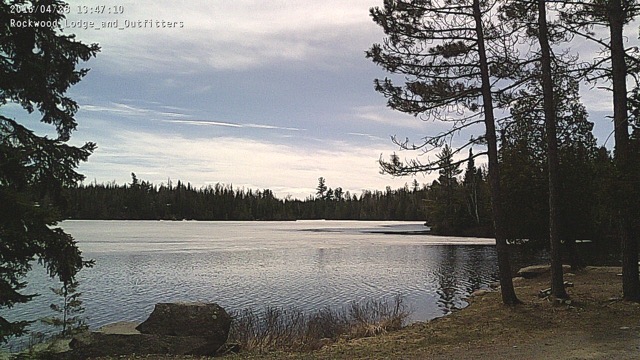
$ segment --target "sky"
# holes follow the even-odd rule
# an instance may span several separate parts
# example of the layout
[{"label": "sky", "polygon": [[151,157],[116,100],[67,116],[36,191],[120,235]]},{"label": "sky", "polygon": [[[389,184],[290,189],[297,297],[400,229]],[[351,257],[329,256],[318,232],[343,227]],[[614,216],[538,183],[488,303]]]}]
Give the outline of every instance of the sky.
[{"label": "sky", "polygon": [[[219,183],[232,184],[235,188],[270,189],[279,197],[304,198],[315,193],[319,177],[325,177],[327,186],[359,194],[364,189],[398,188],[413,181],[413,177],[394,178],[379,173],[378,158],[387,157],[399,149],[389,140],[392,135],[417,141],[423,136],[444,130],[441,124],[424,121],[386,108],[386,98],[374,91],[373,80],[388,75],[365,57],[365,51],[383,39],[383,32],[369,17],[369,7],[382,5],[382,0],[264,1],[235,0],[145,1],[116,0],[108,3],[90,0],[71,0],[65,33],[73,33],[85,43],[98,42],[102,50],[95,59],[80,65],[91,69],[87,76],[70,90],[69,95],[81,105],[76,117],[79,125],[70,142],[77,145],[90,141],[97,143],[98,149],[79,169],[86,177],[86,181],[130,183],[132,171],[140,179],[157,184],[180,180],[198,187]],[[610,132],[610,98],[595,89],[583,90],[583,98],[596,125],[596,135],[601,145]],[[431,182],[438,174],[420,174],[415,177],[421,184]],[[401,158],[413,158],[418,154],[403,152]],[[47,131],[37,124],[32,124],[36,130]],[[114,28],[101,27],[106,22]]]}]

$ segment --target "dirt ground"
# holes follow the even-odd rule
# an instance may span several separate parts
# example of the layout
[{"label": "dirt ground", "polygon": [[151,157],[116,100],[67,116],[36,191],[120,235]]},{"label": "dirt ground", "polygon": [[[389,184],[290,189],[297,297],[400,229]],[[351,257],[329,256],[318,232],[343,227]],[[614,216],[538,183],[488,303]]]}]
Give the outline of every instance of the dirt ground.
[{"label": "dirt ground", "polygon": [[[241,354],[224,357],[230,359],[423,359],[640,359],[640,304],[621,301],[621,285],[620,268],[590,267],[575,274],[565,274],[565,280],[574,284],[567,288],[572,304],[555,305],[548,299],[538,297],[539,290],[549,288],[549,275],[516,282],[516,292],[523,304],[512,308],[501,305],[499,291],[472,298],[470,306],[445,317],[426,323],[414,324],[399,331],[374,337],[334,343],[314,352],[300,353]],[[137,359],[187,359],[188,357],[175,358],[160,356],[146,356]]]}]

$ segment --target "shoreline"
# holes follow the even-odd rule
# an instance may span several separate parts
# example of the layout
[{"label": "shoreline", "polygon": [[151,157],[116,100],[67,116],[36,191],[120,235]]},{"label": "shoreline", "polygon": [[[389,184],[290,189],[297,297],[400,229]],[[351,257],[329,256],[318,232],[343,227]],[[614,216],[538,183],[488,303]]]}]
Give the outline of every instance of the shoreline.
[{"label": "shoreline", "polygon": [[572,282],[575,286],[567,288],[572,304],[554,305],[550,299],[538,297],[539,290],[549,288],[549,273],[532,279],[519,279],[515,286],[517,295],[523,303],[515,307],[502,306],[499,290],[469,298],[469,306],[442,317],[426,322],[412,324],[400,330],[375,337],[336,342],[312,353],[238,354],[227,358],[234,359],[419,359],[546,359],[553,360],[576,359],[640,359],[640,304],[622,301],[620,267],[588,267],[578,272],[565,274],[565,280]]},{"label": "shoreline", "polygon": [[[547,359],[551,360],[572,359],[640,359],[640,304],[622,301],[620,267],[588,267],[575,273],[566,273],[564,279],[574,284],[566,289],[572,302],[565,304],[557,305],[550,299],[539,296],[540,290],[548,288],[550,280],[548,273],[529,279],[520,278],[514,284],[517,296],[524,303],[513,308],[502,305],[499,291],[482,291],[467,299],[469,305],[450,314],[427,322],[416,322],[399,330],[371,337],[348,340],[342,339],[311,352],[286,352],[280,351],[264,353],[242,352],[222,357],[228,359],[433,359]],[[155,355],[117,357],[117,359],[144,360],[158,360],[209,359],[201,357]],[[122,333],[132,329],[136,323],[122,322],[104,326],[101,331]],[[106,357],[99,360],[115,360],[115,357]]]}]

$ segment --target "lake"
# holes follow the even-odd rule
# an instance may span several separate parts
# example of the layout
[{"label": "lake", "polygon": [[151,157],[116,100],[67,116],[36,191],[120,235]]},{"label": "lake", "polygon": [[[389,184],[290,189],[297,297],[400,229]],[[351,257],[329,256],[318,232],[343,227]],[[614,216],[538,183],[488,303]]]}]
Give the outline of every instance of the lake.
[{"label": "lake", "polygon": [[[493,239],[447,237],[424,234],[425,226],[416,222],[310,221],[276,222],[116,221],[65,221],[60,225],[76,239],[85,257],[96,261],[95,267],[81,271],[78,278],[89,325],[94,328],[117,321],[144,321],[157,302],[200,301],[218,303],[229,311],[247,308],[261,309],[267,306],[293,306],[305,310],[342,307],[352,301],[391,299],[400,293],[412,312],[411,321],[427,320],[450,313],[454,309],[466,306],[465,300],[473,290],[486,287],[497,279],[496,253]],[[57,299],[47,288],[60,285],[46,277],[45,272],[36,265],[29,277],[29,290],[43,294],[28,304],[17,306],[9,311],[9,319],[35,319],[53,314],[48,305]],[[538,254],[516,262],[527,263],[539,258]]]}]

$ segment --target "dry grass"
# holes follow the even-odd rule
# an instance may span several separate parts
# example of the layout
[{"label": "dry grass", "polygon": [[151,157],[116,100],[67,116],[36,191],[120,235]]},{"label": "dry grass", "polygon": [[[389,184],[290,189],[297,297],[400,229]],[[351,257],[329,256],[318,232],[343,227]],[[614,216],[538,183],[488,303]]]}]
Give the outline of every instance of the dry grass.
[{"label": "dry grass", "polygon": [[312,354],[309,358],[323,359],[523,359],[640,359],[640,304],[620,301],[621,289],[620,268],[590,268],[565,278],[575,284],[567,290],[572,300],[571,305],[554,305],[551,300],[537,297],[539,290],[549,287],[549,276],[519,282],[516,286],[516,291],[523,304],[515,307],[507,307],[501,304],[499,293],[495,292],[472,299],[469,307],[445,317],[426,323],[414,324],[399,331],[374,338],[357,339],[349,342],[339,342]]},{"label": "dry grass", "polygon": [[335,310],[328,308],[321,309],[308,315],[296,308],[281,308],[267,307],[260,314],[250,309],[241,311],[233,315],[233,319],[229,342],[240,344],[241,349],[246,352],[264,352],[280,350],[293,351],[303,351],[316,350],[329,343],[333,342],[339,338],[348,339],[377,335],[401,328],[409,314],[405,307],[401,296],[397,296],[391,301],[378,301],[372,300],[362,303],[351,302],[347,307]]}]

